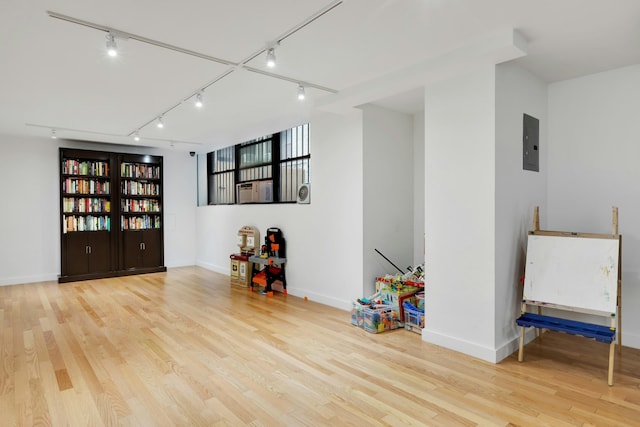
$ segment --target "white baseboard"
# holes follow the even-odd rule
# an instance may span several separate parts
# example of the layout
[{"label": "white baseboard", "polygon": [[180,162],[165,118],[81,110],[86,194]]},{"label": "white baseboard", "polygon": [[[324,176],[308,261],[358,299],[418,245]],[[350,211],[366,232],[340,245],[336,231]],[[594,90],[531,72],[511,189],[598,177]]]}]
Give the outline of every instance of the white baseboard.
[{"label": "white baseboard", "polygon": [[196,261],[196,265],[203,268],[222,274],[227,275],[227,277],[230,273],[229,268],[229,266],[227,265],[223,267],[213,264],[201,261]]},{"label": "white baseboard", "polygon": [[302,298],[307,297],[311,301],[312,301],[329,306],[343,310],[350,311],[352,307],[351,301],[347,301],[329,296],[321,294],[308,290],[297,288],[293,288],[287,287],[288,294],[298,297]]},{"label": "white baseboard", "polygon": [[33,283],[40,282],[55,281],[57,284],[58,277],[58,273],[48,273],[50,274],[45,274],[30,276],[25,276],[4,278],[0,278],[0,286],[7,286],[11,285]]},{"label": "white baseboard", "polygon": [[194,264],[193,260],[179,260],[169,263],[165,263],[166,268],[172,268],[187,267],[194,266]]},{"label": "white baseboard", "polygon": [[[491,363],[497,363],[510,355],[519,348],[519,336],[514,337],[498,348],[492,348],[468,341],[442,334],[425,328],[422,332],[422,340],[430,343],[456,351]],[[535,338],[535,331],[532,327],[525,332],[525,343],[529,342]]]}]

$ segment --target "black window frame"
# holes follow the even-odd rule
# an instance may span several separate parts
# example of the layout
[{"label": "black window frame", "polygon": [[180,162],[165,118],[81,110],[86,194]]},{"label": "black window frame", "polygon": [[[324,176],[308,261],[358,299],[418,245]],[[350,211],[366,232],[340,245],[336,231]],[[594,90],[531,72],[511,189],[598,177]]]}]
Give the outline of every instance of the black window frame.
[{"label": "black window frame", "polygon": [[[296,203],[297,189],[300,184],[309,182],[311,172],[310,168],[311,148],[310,123],[306,123],[277,133],[265,136],[207,153],[207,192],[209,205],[227,205],[238,204],[236,188],[237,184],[255,181],[271,180],[273,184],[273,202],[258,203],[262,204],[283,203]],[[216,203],[212,193],[212,188],[215,177],[229,172],[233,171],[233,202]],[[302,181],[296,180],[296,185],[294,190],[291,194],[287,194],[284,201],[281,194],[282,170],[284,164],[302,163],[303,175],[307,175]],[[264,145],[266,141],[270,141],[270,160],[244,165],[242,163],[242,152],[254,147]],[[233,148],[234,156],[234,168],[220,171],[215,170],[216,153]],[[290,156],[285,152],[285,158],[281,158],[281,146],[288,132],[296,133],[300,132],[302,140],[295,143],[297,147]],[[256,173],[260,176],[243,176],[243,171],[256,170],[261,167],[264,172]],[[291,177],[287,176],[285,180]]]}]

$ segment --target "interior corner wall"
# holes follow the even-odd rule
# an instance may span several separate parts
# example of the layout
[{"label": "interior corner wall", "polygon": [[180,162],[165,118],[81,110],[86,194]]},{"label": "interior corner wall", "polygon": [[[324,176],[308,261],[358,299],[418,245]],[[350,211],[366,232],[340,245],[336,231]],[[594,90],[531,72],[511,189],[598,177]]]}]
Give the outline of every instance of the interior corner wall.
[{"label": "interior corner wall", "polygon": [[197,208],[197,265],[229,275],[229,255],[238,251],[236,244],[237,230],[244,225],[251,225],[258,228],[262,239],[267,228],[273,226],[281,228],[286,242],[286,273],[288,293],[342,309],[350,309],[352,301],[362,296],[362,232],[363,228],[362,221],[362,112],[356,110],[350,115],[319,113],[313,116],[310,123],[311,165],[311,181],[310,204],[279,204],[204,206]]},{"label": "interior corner wall", "polygon": [[424,110],[413,116],[413,199],[413,266],[417,266],[425,263],[425,162],[425,151]]},{"label": "interior corner wall", "polygon": [[460,75],[431,84],[425,88],[425,194],[426,268],[426,315],[422,338],[426,341],[462,352],[484,360],[495,362],[495,300],[494,296],[495,276],[495,66],[484,65]]},{"label": "interior corner wall", "polygon": [[389,274],[393,275],[401,273],[395,267],[376,252],[376,248],[405,273],[413,261],[413,121],[412,116],[373,105],[360,106],[363,112],[363,222],[364,232],[363,255],[364,295],[369,296],[375,292],[375,278]]},{"label": "interior corner wall", "polygon": [[3,207],[0,211],[0,285],[56,280],[60,270],[60,219],[58,147],[50,138],[28,138],[0,134],[0,198],[3,202]]},{"label": "interior corner wall", "polygon": [[549,229],[572,231],[611,233],[612,206],[619,207],[619,231],[622,236],[622,345],[640,348],[640,286],[640,220],[640,170],[638,163],[640,152],[637,124],[640,113],[640,65],[635,65],[555,83],[549,85],[549,137],[548,214],[541,211],[541,217],[548,217],[547,224]]},{"label": "interior corner wall", "polygon": [[[547,211],[547,181],[548,169],[547,156],[550,149],[547,138],[547,84],[529,72],[511,62],[496,66],[496,163],[495,266],[496,275],[495,288],[495,345],[498,361],[508,356],[518,348],[518,330],[515,321],[521,310],[522,287],[519,279],[523,277],[528,233],[532,226],[534,206],[539,206],[542,213]],[[539,172],[523,170],[523,113],[539,118]]]},{"label": "interior corner wall", "polygon": [[[188,152],[168,149],[148,149],[149,154],[163,156],[163,169],[164,177],[163,181],[164,223],[164,252],[165,264],[168,268],[195,265],[196,259],[196,211],[198,194],[197,193],[197,158],[190,156]],[[132,152],[143,152],[137,147],[131,147]]]},{"label": "interior corner wall", "polygon": [[60,272],[60,246],[59,153],[58,146],[108,151],[145,153],[163,156],[164,187],[165,265],[171,267],[195,264],[195,227],[196,175],[192,159],[187,152],[146,148],[115,146],[111,144],[88,144],[60,139],[53,142],[50,138],[20,137],[0,134],[0,182],[4,183],[0,189],[0,198],[19,208],[0,210],[0,285],[56,280]]}]

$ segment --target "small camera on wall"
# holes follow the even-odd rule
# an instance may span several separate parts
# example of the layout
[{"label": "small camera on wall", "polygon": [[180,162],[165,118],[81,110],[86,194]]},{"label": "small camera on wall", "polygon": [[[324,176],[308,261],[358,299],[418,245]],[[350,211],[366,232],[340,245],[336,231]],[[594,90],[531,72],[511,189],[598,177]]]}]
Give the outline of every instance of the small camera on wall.
[{"label": "small camera on wall", "polygon": [[191,157],[194,157],[196,153],[195,151],[190,151],[189,154]]}]

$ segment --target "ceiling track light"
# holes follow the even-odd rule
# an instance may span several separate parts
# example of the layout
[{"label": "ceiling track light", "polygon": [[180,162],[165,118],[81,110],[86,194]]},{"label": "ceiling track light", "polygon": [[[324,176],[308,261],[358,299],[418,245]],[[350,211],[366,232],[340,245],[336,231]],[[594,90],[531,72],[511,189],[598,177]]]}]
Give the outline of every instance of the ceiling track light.
[{"label": "ceiling track light", "polygon": [[268,48],[267,50],[266,61],[266,65],[270,68],[274,68],[276,64],[275,48]]},{"label": "ceiling track light", "polygon": [[56,129],[55,131],[55,129],[51,129],[51,139],[57,139]]},{"label": "ceiling track light", "polygon": [[[331,93],[338,93],[337,90],[307,82],[302,82],[294,78],[270,72],[263,68],[253,68],[248,63],[266,51],[267,66],[271,68],[276,66],[275,48],[283,41],[314,22],[343,3],[343,0],[333,0],[331,3],[305,20],[276,38],[265,47],[259,49],[241,61],[237,62],[215,57],[152,39],[139,35],[123,31],[106,26],[50,11],[45,12],[50,17],[105,32],[107,40],[106,44],[110,56],[117,56],[117,50],[116,37],[120,40],[134,40],[176,52],[196,57],[228,66],[229,68],[220,75],[202,87],[201,91],[190,95],[196,97],[195,101],[197,108],[202,106],[202,94],[204,90],[235,71],[244,70],[264,75],[273,78],[298,84],[298,98],[302,101],[305,97],[305,87],[310,87]],[[134,133],[156,121],[157,128],[164,128],[163,115],[182,105],[188,98],[183,98],[182,100],[165,111],[159,116],[147,122],[128,135],[136,137]]]},{"label": "ceiling track light", "polygon": [[106,42],[106,46],[108,55],[112,57],[118,56],[117,55],[117,45],[115,39],[115,38],[112,32],[108,32],[106,36],[107,41]]},{"label": "ceiling track light", "polygon": [[133,135],[133,138],[135,142],[140,141],[139,131],[137,130],[136,130]]}]

